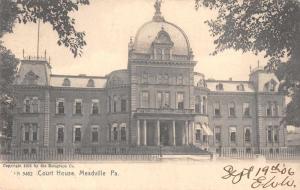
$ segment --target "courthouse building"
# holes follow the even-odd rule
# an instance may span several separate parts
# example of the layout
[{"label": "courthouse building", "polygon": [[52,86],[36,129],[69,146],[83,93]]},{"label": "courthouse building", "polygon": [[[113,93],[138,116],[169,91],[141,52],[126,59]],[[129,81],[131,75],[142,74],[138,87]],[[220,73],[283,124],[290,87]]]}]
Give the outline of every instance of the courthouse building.
[{"label": "courthouse building", "polygon": [[151,21],[147,22],[139,28],[134,38],[129,40],[128,51],[128,69],[114,71],[104,76],[70,75],[57,75],[51,73],[51,64],[42,58],[25,58],[21,62],[15,84],[15,90],[17,98],[17,104],[13,126],[12,147],[26,153],[35,153],[40,149],[56,149],[58,153],[63,153],[67,149],[75,149],[80,152],[97,151],[97,148],[109,146],[172,147],[188,147],[192,146],[211,151],[218,151],[222,148],[227,148],[233,151],[255,152],[261,149],[276,151],[281,147],[285,147],[286,138],[285,126],[281,124],[285,108],[285,98],[283,93],[278,91],[279,82],[275,75],[258,67],[252,70],[247,81],[221,80],[206,79],[204,75],[194,70],[196,63],[188,37],[180,27],[165,20],[160,11],[160,2],[155,3],[155,14]]}]

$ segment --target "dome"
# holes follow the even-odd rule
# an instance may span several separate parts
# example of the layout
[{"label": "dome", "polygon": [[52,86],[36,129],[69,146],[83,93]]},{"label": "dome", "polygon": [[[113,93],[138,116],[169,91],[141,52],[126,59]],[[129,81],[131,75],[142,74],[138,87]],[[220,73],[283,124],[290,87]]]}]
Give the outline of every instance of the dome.
[{"label": "dome", "polygon": [[155,5],[156,11],[152,21],[148,22],[141,26],[136,35],[134,41],[132,48],[134,52],[139,53],[150,53],[151,46],[154,41],[162,30],[166,32],[169,36],[173,44],[172,50],[172,54],[179,55],[189,55],[190,51],[190,45],[187,37],[183,30],[179,27],[172,23],[165,21],[165,19],[161,16],[160,7],[160,3],[158,2],[157,1]]}]

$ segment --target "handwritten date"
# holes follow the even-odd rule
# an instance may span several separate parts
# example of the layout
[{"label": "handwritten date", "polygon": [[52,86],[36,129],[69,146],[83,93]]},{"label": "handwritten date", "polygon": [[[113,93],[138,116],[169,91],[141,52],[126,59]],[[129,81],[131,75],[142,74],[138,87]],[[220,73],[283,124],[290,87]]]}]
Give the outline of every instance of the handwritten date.
[{"label": "handwritten date", "polygon": [[292,168],[287,168],[284,163],[282,165],[278,163],[278,164],[256,168],[253,166],[239,170],[235,169],[233,165],[228,165],[223,168],[226,173],[222,178],[223,179],[230,179],[233,185],[238,183],[243,179],[247,179],[252,181],[251,188],[273,188],[285,186],[287,187],[296,188],[296,185],[294,180],[293,177],[295,173]]}]

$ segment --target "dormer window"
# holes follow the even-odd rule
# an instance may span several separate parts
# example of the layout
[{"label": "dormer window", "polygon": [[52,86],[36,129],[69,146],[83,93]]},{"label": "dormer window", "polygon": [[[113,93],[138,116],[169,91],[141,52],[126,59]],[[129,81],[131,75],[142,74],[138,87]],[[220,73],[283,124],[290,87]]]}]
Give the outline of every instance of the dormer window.
[{"label": "dormer window", "polygon": [[93,79],[89,79],[87,85],[87,87],[95,87],[95,84]]},{"label": "dormer window", "polygon": [[25,75],[23,83],[27,85],[37,85],[37,81],[39,77],[39,76],[34,73],[33,71],[30,71]]},{"label": "dormer window", "polygon": [[240,91],[244,91],[245,89],[244,90],[244,85],[243,84],[239,84],[237,87],[237,90]]},{"label": "dormer window", "polygon": [[71,84],[70,80],[67,78],[65,78],[62,85],[65,86],[70,86]]},{"label": "dormer window", "polygon": [[216,90],[219,91],[223,91],[224,90],[223,85],[224,84],[220,83],[216,85]]},{"label": "dormer window", "polygon": [[174,44],[171,40],[170,36],[169,35],[164,29],[163,26],[161,30],[155,39],[152,44],[153,51],[153,55],[154,59],[161,60],[169,60],[171,57],[171,48],[172,48]]},{"label": "dormer window", "polygon": [[264,89],[266,91],[273,92],[277,89],[276,88],[277,83],[272,79],[272,80],[265,84]]}]

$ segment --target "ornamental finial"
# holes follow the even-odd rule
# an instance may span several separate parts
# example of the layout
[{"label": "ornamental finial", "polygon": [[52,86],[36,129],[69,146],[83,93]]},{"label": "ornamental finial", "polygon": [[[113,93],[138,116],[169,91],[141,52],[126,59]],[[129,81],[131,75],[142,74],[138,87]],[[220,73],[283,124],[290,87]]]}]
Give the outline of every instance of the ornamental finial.
[{"label": "ornamental finial", "polygon": [[158,22],[163,21],[164,21],[164,19],[161,14],[161,6],[162,0],[156,0],[155,5],[154,3],[155,10],[155,14],[153,18],[153,20]]}]

